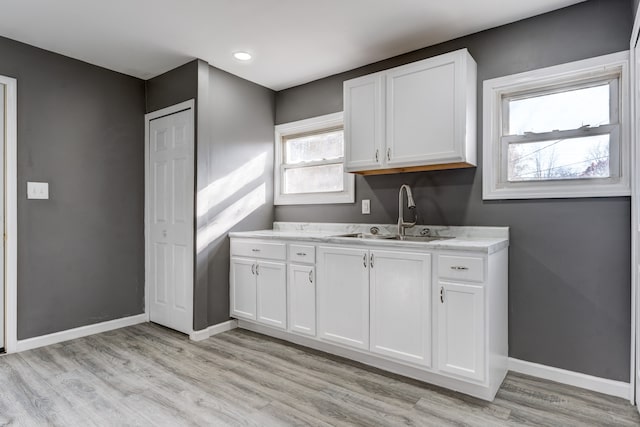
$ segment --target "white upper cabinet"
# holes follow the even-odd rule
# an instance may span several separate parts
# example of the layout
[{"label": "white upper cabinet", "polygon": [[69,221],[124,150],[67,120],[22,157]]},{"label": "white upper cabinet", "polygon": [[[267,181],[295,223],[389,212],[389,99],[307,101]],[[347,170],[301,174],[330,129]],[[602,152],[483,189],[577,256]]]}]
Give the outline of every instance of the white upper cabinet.
[{"label": "white upper cabinet", "polygon": [[476,63],[465,48],[457,51],[394,68],[386,71],[346,81],[344,85],[346,160],[346,171],[364,174],[373,174],[467,167],[476,166]]}]

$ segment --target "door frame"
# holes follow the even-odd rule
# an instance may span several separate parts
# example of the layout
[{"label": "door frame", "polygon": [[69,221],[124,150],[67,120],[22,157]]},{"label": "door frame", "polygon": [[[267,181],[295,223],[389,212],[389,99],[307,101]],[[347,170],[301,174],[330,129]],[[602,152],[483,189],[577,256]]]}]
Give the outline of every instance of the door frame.
[{"label": "door frame", "polygon": [[[150,267],[150,220],[149,216],[150,212],[149,198],[150,194],[150,138],[149,127],[152,120],[180,112],[185,111],[190,111],[190,122],[192,126],[193,149],[194,163],[191,171],[195,180],[195,100],[191,99],[147,114],[145,114],[145,210],[144,218],[145,242],[145,281],[144,286],[145,312],[146,322],[150,321],[149,287]],[[195,217],[193,217],[192,232],[188,239],[188,245],[192,248],[191,253],[191,260],[195,270],[195,244],[194,240],[195,230]],[[191,297],[188,303],[192,319],[189,333],[193,333],[193,322],[194,292],[191,292]],[[194,290],[194,278],[192,274],[191,281],[191,289]],[[194,197],[195,195],[195,184],[194,186]],[[196,204],[193,199],[192,203]]]},{"label": "door frame", "polygon": [[640,385],[637,374],[640,364],[640,339],[638,335],[640,331],[640,292],[640,273],[639,269],[640,263],[640,182],[640,150],[637,145],[640,140],[640,129],[636,117],[640,109],[640,98],[638,94],[638,79],[640,72],[636,64],[638,59],[635,52],[640,36],[640,9],[637,9],[630,41],[630,97],[631,155],[632,191],[631,201],[632,219],[631,230],[632,250],[631,275],[632,279],[631,288],[631,328],[630,387],[629,398],[631,403],[637,405],[640,398]]},{"label": "door frame", "polygon": [[5,85],[5,165],[5,237],[4,241],[5,247],[5,273],[3,286],[5,294],[5,320],[4,324],[5,332],[5,352],[11,353],[16,351],[18,342],[17,335],[17,194],[18,190],[17,179],[17,79],[0,75],[0,84]]}]

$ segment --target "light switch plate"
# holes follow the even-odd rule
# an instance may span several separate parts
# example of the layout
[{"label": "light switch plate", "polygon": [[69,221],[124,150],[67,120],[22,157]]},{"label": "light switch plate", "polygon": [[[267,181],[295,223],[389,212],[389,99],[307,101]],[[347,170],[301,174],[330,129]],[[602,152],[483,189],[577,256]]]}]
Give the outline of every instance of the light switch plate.
[{"label": "light switch plate", "polygon": [[49,184],[46,182],[27,182],[27,199],[49,199]]},{"label": "light switch plate", "polygon": [[370,200],[368,199],[363,199],[362,202],[362,214],[370,214]]}]

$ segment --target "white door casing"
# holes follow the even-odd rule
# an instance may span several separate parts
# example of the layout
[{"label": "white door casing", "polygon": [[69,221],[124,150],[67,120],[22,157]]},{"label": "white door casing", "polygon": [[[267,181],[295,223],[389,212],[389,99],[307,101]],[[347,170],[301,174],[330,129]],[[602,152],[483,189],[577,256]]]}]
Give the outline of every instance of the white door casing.
[{"label": "white door casing", "polygon": [[[5,348],[5,280],[0,280],[0,348]],[[4,150],[0,150],[0,224],[2,224],[2,232],[5,233],[4,210]],[[5,145],[5,89],[4,85],[0,84],[0,142],[3,148]],[[4,240],[0,246],[0,278],[4,278],[4,262],[5,256]]]},{"label": "white door casing", "polygon": [[194,219],[194,126],[193,100],[176,106],[147,115],[147,164],[147,243],[146,247],[147,269],[148,311],[150,320],[187,334],[193,332]]},{"label": "white door casing", "polygon": [[4,102],[4,158],[2,164],[5,182],[3,187],[5,204],[4,211],[4,227],[5,237],[4,241],[3,276],[4,281],[0,285],[0,293],[4,293],[4,346],[7,353],[16,352],[18,343],[17,336],[17,190],[17,79],[0,76],[0,84],[4,90],[4,97],[0,97]]},{"label": "white door casing", "polygon": [[638,145],[640,138],[640,48],[639,44],[640,32],[640,7],[636,13],[635,20],[630,42],[630,54],[631,78],[630,87],[632,92],[630,98],[632,115],[631,120],[632,186],[632,224],[631,228],[632,246],[632,267],[631,340],[631,373],[630,377],[631,389],[630,401],[640,410],[640,366],[640,255],[640,152]]}]

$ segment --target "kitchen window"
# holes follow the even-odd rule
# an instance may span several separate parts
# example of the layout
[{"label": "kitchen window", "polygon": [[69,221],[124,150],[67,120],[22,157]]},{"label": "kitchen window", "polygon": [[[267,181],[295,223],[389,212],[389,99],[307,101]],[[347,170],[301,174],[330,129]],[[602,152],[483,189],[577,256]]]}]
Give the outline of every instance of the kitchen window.
[{"label": "kitchen window", "polygon": [[484,81],[483,199],[565,198],[621,196],[630,195],[628,125],[628,52],[624,52],[490,80]]},{"label": "kitchen window", "polygon": [[354,176],[344,172],[344,146],[343,113],[341,112],[275,126],[275,188],[274,203],[278,205],[307,204],[354,203]]}]

